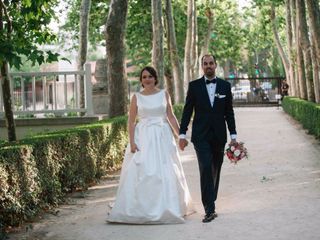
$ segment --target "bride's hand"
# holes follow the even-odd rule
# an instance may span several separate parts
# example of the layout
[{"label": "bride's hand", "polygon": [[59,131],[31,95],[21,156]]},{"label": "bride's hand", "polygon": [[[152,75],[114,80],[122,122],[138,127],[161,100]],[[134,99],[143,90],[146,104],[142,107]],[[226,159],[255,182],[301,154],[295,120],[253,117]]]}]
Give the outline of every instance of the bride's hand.
[{"label": "bride's hand", "polygon": [[136,144],[134,143],[132,144],[131,145],[131,153],[135,153],[136,151],[140,151],[139,150]]}]

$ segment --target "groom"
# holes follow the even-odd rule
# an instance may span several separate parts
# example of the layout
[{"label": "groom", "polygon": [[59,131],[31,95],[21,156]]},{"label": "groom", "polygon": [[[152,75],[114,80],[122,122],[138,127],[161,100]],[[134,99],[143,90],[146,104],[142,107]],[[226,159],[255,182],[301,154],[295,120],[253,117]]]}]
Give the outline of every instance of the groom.
[{"label": "groom", "polygon": [[224,155],[224,150],[227,139],[226,130],[226,122],[231,136],[231,144],[236,144],[236,130],[234,114],[232,103],[231,85],[226,81],[216,77],[215,72],[217,65],[215,56],[207,54],[202,57],[201,63],[204,74],[202,78],[190,82],[189,85],[180,126],[179,146],[182,151],[187,145],[186,134],[191,117],[194,111],[192,127],[192,132],[191,141],[193,142],[197,157],[200,172],[201,194],[202,201],[205,211],[205,215],[202,221],[203,223],[211,222],[217,215],[215,211],[215,202],[217,198],[219,185],[220,173]]}]

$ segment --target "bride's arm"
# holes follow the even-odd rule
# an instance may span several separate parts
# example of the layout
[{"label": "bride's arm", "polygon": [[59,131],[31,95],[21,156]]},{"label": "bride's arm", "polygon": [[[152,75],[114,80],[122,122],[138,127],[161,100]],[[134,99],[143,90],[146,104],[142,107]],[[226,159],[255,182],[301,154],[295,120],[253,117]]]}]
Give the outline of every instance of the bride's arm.
[{"label": "bride's arm", "polygon": [[175,135],[178,136],[179,134],[179,124],[175,115],[174,114],[171,100],[170,96],[166,90],[167,106],[167,117],[168,121],[172,128]]},{"label": "bride's arm", "polygon": [[130,142],[131,150],[132,153],[136,152],[138,149],[135,143],[134,139],[135,125],[137,113],[137,99],[135,95],[133,95],[130,105],[129,111],[128,124],[129,142]]}]

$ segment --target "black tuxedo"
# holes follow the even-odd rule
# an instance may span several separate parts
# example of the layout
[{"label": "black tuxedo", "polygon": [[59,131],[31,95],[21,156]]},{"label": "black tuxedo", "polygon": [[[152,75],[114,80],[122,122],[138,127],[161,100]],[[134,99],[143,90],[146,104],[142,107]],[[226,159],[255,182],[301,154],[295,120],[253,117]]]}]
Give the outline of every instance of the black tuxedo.
[{"label": "black tuxedo", "polygon": [[220,172],[223,160],[224,152],[224,148],[227,140],[226,127],[226,123],[227,123],[230,134],[236,134],[235,121],[232,100],[231,85],[224,80],[217,78],[214,103],[212,107],[210,101],[204,77],[202,78],[189,82],[187,95],[180,126],[180,134],[186,134],[192,114],[194,113],[192,128],[192,132],[191,141],[193,142],[197,155],[199,165],[201,186],[202,200],[206,214],[209,214],[215,211],[215,201],[217,197],[220,176]]}]

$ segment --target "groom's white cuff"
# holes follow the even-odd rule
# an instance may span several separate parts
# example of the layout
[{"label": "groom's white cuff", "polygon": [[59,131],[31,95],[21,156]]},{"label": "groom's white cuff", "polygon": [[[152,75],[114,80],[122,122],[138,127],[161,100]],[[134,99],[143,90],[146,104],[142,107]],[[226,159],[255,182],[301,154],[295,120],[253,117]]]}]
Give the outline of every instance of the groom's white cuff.
[{"label": "groom's white cuff", "polygon": [[236,139],[237,137],[237,135],[235,134],[231,134],[230,137],[232,140]]},{"label": "groom's white cuff", "polygon": [[179,137],[179,139],[186,139],[186,134],[180,134]]}]

